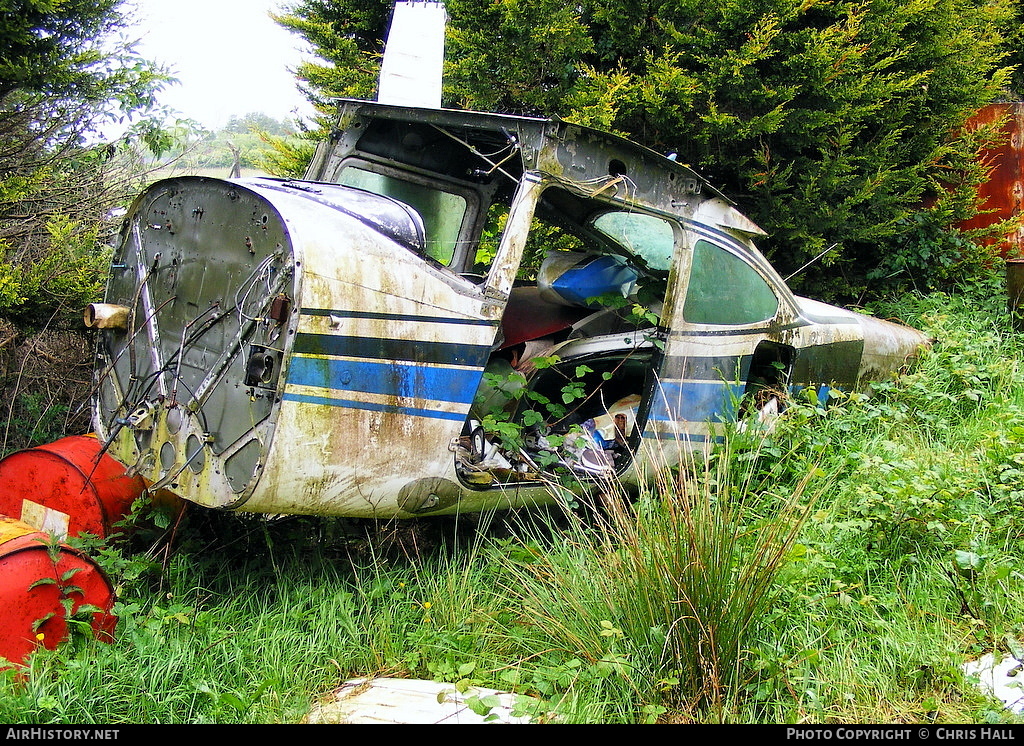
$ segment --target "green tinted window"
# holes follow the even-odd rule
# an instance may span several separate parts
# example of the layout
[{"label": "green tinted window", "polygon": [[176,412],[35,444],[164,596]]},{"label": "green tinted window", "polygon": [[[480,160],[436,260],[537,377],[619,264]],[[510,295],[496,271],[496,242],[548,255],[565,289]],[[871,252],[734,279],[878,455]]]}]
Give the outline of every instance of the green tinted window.
[{"label": "green tinted window", "polygon": [[350,167],[343,170],[339,183],[395,199],[408,205],[418,212],[422,219],[426,236],[426,255],[445,265],[449,265],[453,258],[462,224],[467,208],[466,200],[458,195],[384,175]]},{"label": "green tinted window", "polygon": [[666,271],[670,269],[674,248],[674,235],[671,224],[662,218],[643,214],[627,212],[611,212],[603,214],[594,221],[594,227],[634,254],[644,259],[649,269]]},{"label": "green tinted window", "polygon": [[740,258],[707,241],[698,241],[695,246],[687,293],[683,311],[684,319],[689,323],[730,325],[751,324],[765,321],[773,318],[778,309],[778,300],[768,284],[756,270]]}]

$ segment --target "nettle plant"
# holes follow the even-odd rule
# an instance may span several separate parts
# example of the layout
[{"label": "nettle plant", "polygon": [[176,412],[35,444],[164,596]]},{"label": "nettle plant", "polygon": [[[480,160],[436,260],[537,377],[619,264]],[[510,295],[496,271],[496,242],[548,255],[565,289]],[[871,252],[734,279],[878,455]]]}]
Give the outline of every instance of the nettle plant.
[{"label": "nettle plant", "polygon": [[[45,549],[48,559],[52,566],[52,575],[40,577],[29,585],[29,591],[46,586],[52,586],[56,588],[68,638],[76,646],[95,639],[93,624],[95,615],[105,613],[103,609],[91,603],[85,602],[85,590],[76,583],[75,576],[84,570],[84,566],[74,566],[62,570],[59,565],[64,556],[63,545],[57,538],[39,539]],[[58,611],[51,611],[33,621],[32,631],[41,644],[46,637],[47,623],[58,616]]]}]

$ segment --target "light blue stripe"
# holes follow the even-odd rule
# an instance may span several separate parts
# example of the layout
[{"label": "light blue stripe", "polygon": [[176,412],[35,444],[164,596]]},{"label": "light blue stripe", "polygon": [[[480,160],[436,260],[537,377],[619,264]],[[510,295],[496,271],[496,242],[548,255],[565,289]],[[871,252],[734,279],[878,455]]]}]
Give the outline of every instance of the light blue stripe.
[{"label": "light blue stripe", "polygon": [[316,404],[342,408],[347,408],[431,418],[457,421],[462,422],[466,417],[466,413],[451,412],[368,402],[314,396],[290,393],[285,393],[282,399],[301,403]]},{"label": "light blue stripe", "polygon": [[649,418],[655,421],[682,422],[706,422],[733,421],[737,418],[736,404],[744,393],[744,384],[717,382],[680,382],[662,381],[656,390],[654,400]]}]

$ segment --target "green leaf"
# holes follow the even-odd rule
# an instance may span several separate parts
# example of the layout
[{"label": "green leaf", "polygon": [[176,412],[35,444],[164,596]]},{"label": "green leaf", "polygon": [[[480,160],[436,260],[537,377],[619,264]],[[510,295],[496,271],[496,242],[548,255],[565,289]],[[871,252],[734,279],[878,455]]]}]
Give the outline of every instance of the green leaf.
[{"label": "green leaf", "polygon": [[75,610],[74,615],[76,618],[85,619],[94,614],[100,613],[99,614],[105,613],[104,609],[93,604],[82,604]]},{"label": "green leaf", "polygon": [[961,570],[970,571],[975,571],[979,569],[983,563],[983,557],[974,552],[959,550],[955,550],[954,554],[956,563]]},{"label": "green leaf", "polygon": [[487,716],[493,708],[500,706],[500,699],[495,695],[487,695],[483,697],[473,696],[466,698],[466,705],[476,714],[480,716]]},{"label": "green leaf", "polygon": [[34,633],[39,631],[40,627],[47,622],[47,621],[55,616],[55,612],[50,612],[45,615],[39,619],[35,620],[32,625],[32,630]]},{"label": "green leaf", "polygon": [[224,692],[220,694],[220,700],[225,702],[241,713],[245,712],[249,709],[249,705],[245,704],[238,696],[230,692]]},{"label": "green leaf", "polygon": [[538,412],[531,409],[523,412],[521,419],[521,421],[524,427],[530,427],[544,423],[544,417]]},{"label": "green leaf", "polygon": [[86,568],[82,567],[75,567],[68,570],[61,574],[60,579],[62,582],[66,582],[72,578],[76,574]]}]

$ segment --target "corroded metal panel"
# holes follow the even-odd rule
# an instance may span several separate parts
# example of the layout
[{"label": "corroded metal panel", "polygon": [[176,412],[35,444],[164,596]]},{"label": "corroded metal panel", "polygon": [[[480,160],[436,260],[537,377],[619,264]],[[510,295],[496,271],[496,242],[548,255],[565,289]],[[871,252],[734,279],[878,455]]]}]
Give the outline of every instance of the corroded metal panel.
[{"label": "corroded metal panel", "polygon": [[96,432],[109,443],[109,452],[154,487],[174,490],[201,504],[220,507],[234,506],[250,492],[263,467],[276,420],[274,385],[286,365],[296,317],[294,308],[284,310],[298,295],[301,254],[297,256],[279,210],[244,185],[190,177],[159,182],[139,197],[126,219],[121,246],[115,254],[105,300],[131,309],[125,327],[100,330],[98,352],[98,384],[95,405]]},{"label": "corroded metal panel", "polygon": [[288,372],[282,391],[280,427],[290,435],[276,441],[270,458],[278,466],[246,506],[246,510],[325,513],[368,516],[401,513],[397,500],[401,485],[419,478],[445,476],[453,467],[448,445],[462,430],[495,335],[495,323],[483,316],[484,298],[471,284],[443,281],[438,271],[410,252],[398,251],[372,236],[348,229],[343,235],[305,244],[305,289]]},{"label": "corroded metal panel", "polygon": [[[961,224],[961,229],[970,230],[986,228],[1000,222],[1021,216],[1024,211],[1024,102],[993,104],[982,108],[968,124],[969,127],[994,124],[1004,119],[1002,132],[1005,138],[1001,146],[982,154],[989,169],[989,177],[978,189],[980,215]],[[1004,235],[984,238],[985,245],[997,247],[1003,257],[1019,257],[1024,255],[1024,226],[1020,226]]]},{"label": "corroded metal panel", "polygon": [[121,261],[129,281],[112,280],[107,299],[134,308],[134,327],[107,333],[100,353],[107,365],[98,400],[98,427],[119,458],[156,487],[166,487],[200,504],[265,512],[364,515],[394,514],[399,485],[421,476],[438,476],[452,469],[448,443],[460,433],[494,336],[495,322],[483,317],[484,297],[471,283],[447,276],[382,232],[383,217],[372,223],[336,208],[344,190],[321,187],[316,199],[299,189],[290,194],[275,184],[183,180],[157,185],[141,199],[129,220]]}]

